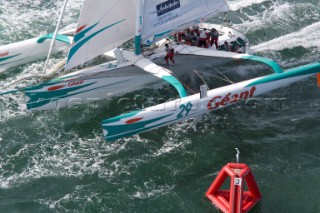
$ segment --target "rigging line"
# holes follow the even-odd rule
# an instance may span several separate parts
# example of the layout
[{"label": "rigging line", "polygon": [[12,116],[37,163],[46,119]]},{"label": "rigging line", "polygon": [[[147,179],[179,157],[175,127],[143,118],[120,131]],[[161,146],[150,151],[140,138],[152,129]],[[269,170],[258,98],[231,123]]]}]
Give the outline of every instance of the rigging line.
[{"label": "rigging line", "polygon": [[[178,81],[186,88],[193,94],[195,94],[197,93],[193,90],[185,83],[180,79]],[[174,77],[177,79],[178,79],[174,74],[174,72],[170,70],[169,69],[170,72],[169,73]],[[164,71],[166,71],[167,72],[165,68],[162,67]]]},{"label": "rigging line", "polygon": [[230,11],[230,7],[227,1],[226,0],[224,1],[227,7],[228,7],[228,11]]},{"label": "rigging line", "polygon": [[228,83],[234,83],[227,80],[216,75],[211,74],[206,72],[198,71],[199,72],[213,77],[224,81]]},{"label": "rigging line", "polygon": [[58,31],[60,27],[62,20],[66,7],[68,0],[65,0],[59,16],[58,22],[52,39],[51,42],[49,51],[47,57],[44,67],[44,69],[43,74],[47,73],[46,72],[49,61],[52,51],[53,47],[55,44],[56,36],[57,38]]},{"label": "rigging line", "polygon": [[[204,60],[202,60],[203,62],[203,64],[207,65],[207,66],[213,70],[214,70],[224,77],[226,79],[224,79],[220,77],[219,79],[223,80],[232,84],[234,84],[234,82],[233,82],[226,76],[220,71],[217,69],[204,62]],[[187,46],[185,45],[182,47],[184,48],[191,53],[192,53],[189,48],[185,47]],[[217,75],[216,77],[218,78]]]},{"label": "rigging line", "polygon": [[225,78],[224,80],[232,84],[234,84],[234,82],[230,80],[227,76],[222,73],[222,72],[215,68],[206,63],[203,63],[206,65],[217,72]]},{"label": "rigging line", "polygon": [[208,9],[209,7],[209,5],[207,0],[205,2],[205,3],[207,6]]},{"label": "rigging line", "polygon": [[185,87],[193,94],[195,94],[197,93],[193,90],[187,85],[183,82],[184,81],[179,80],[183,85]]},{"label": "rigging line", "polygon": [[194,73],[198,75],[198,77],[202,80],[205,85],[207,85],[208,89],[210,90],[210,89],[206,82],[203,78],[198,72],[199,71],[193,70]]}]

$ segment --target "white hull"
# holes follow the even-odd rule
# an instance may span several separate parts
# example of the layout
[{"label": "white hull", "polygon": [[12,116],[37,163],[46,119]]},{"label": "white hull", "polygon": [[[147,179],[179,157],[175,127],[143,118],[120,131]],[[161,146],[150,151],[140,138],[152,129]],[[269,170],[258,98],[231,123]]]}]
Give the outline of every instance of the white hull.
[{"label": "white hull", "polygon": [[[47,56],[51,41],[51,39],[40,39],[44,37],[35,38],[3,46],[0,47],[0,73],[5,71],[8,69],[24,64],[41,59],[43,59]],[[54,50],[53,48],[53,53],[55,53],[62,50],[67,51],[69,46],[70,46],[70,42],[72,38],[65,36],[63,41],[56,40]],[[69,44],[65,42],[69,40]]]},{"label": "white hull", "polygon": [[191,118],[195,118],[205,113],[235,104],[242,100],[248,100],[262,94],[308,77],[320,72],[320,63],[315,63],[305,66],[295,68],[279,74],[274,74],[249,80],[231,85],[207,91],[207,95],[203,95],[197,94],[183,98],[161,104],[131,113],[126,114],[113,118],[105,120],[102,123],[103,130],[106,140],[115,140],[124,137],[176,123]]},{"label": "white hull", "polygon": [[81,104],[110,98],[118,96],[153,85],[154,84],[159,83],[159,79],[134,66],[130,66],[124,65],[120,67],[112,68],[115,65],[111,63],[106,63],[101,65],[91,68],[56,79],[37,86],[28,88],[24,90],[27,104],[27,109],[33,111],[55,109],[60,109],[64,107],[68,107]]}]

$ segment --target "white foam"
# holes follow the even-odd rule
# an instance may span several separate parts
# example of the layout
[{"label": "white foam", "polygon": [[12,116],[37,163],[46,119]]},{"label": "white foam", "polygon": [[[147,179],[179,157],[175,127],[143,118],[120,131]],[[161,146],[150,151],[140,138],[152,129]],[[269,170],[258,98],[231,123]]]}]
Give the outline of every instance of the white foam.
[{"label": "white foam", "polygon": [[157,197],[162,196],[166,194],[168,194],[176,187],[173,185],[159,185],[152,182],[145,182],[143,187],[138,187],[138,191],[135,192],[131,197],[135,198],[144,199],[148,199]]},{"label": "white foam", "polygon": [[228,1],[228,4],[231,11],[236,11],[246,7],[249,7],[256,4],[260,4],[267,1],[271,1],[269,0],[238,0],[234,1]]},{"label": "white foam", "polygon": [[95,201],[95,204],[100,203],[102,202],[101,195],[98,193],[93,193],[82,195],[81,191],[82,191],[84,187],[82,186],[77,186],[73,192],[63,195],[63,197],[56,199],[50,199],[52,198],[46,199],[41,199],[37,200],[37,202],[43,205],[47,206],[51,209],[55,209],[55,211],[59,211],[68,212],[68,208],[64,208],[65,203],[72,202],[79,202],[78,204],[80,208],[85,209],[85,206],[89,206],[92,205],[93,201]]},{"label": "white foam", "polygon": [[[2,1],[0,5],[0,10],[4,12],[0,14],[0,25],[3,29],[0,36],[0,45],[2,45],[38,36],[45,32],[49,32],[54,31],[58,16],[64,0],[54,1],[44,3],[40,1],[28,0],[15,2],[11,1]],[[65,13],[63,20],[63,27],[68,25],[76,22],[83,0],[69,0]]]},{"label": "white foam", "polygon": [[184,149],[184,147],[191,143],[191,140],[181,136],[185,133],[187,129],[190,124],[191,123],[186,121],[178,124],[172,125],[174,126],[169,126],[169,128],[165,133],[164,141],[165,139],[165,141],[161,148],[160,148],[153,153],[151,154],[153,158],[163,156],[163,155],[171,153],[180,149]]},{"label": "white foam", "polygon": [[[261,35],[261,31],[259,37],[255,39],[265,40],[267,36],[270,38],[272,30],[280,31],[284,34],[285,33],[292,32],[296,30],[297,26],[302,26],[298,23],[308,20],[309,23],[312,20],[316,20],[319,16],[319,12],[313,4],[309,3],[297,3],[295,4],[287,2],[283,3],[276,2],[268,8],[266,7],[262,8],[262,10],[257,13],[250,13],[242,11],[241,13],[246,17],[241,24],[234,25],[234,27],[245,33],[252,32],[260,30],[269,30],[266,32],[266,36]],[[301,17],[301,13],[307,13],[308,15]],[[278,35],[275,32],[274,35]]]},{"label": "white foam", "polygon": [[[1,159],[0,164],[0,168],[4,168],[5,165],[12,164],[19,159],[28,158],[22,171],[16,172],[14,168],[1,170],[0,175],[0,188],[9,188],[43,177],[80,177],[84,175],[96,174],[107,179],[114,178],[120,173],[126,172],[130,166],[126,165],[121,161],[106,162],[110,156],[114,156],[118,153],[125,150],[125,145],[121,143],[115,143],[111,144],[105,143],[101,143],[101,135],[99,131],[93,138],[82,139],[75,133],[71,131],[60,135],[60,126],[63,126],[63,121],[57,116],[51,116],[48,114],[41,117],[38,114],[36,122],[31,122],[36,127],[31,134],[37,134],[32,136],[39,139],[35,142],[29,139],[27,144],[14,153],[6,155],[6,159]],[[65,137],[71,138],[67,144]],[[20,138],[25,138],[22,134]],[[50,122],[50,128],[47,127]],[[48,122],[43,122],[48,120]]]},{"label": "white foam", "polygon": [[317,22],[302,29],[296,32],[291,33],[271,40],[251,47],[252,52],[256,52],[268,50],[282,50],[286,48],[292,48],[300,46],[307,48],[316,47],[320,52],[320,22]]}]

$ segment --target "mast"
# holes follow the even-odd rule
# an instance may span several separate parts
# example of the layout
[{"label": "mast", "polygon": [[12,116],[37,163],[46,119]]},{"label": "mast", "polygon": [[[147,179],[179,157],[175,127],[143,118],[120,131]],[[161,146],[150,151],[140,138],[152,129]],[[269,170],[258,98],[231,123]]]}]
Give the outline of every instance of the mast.
[{"label": "mast", "polygon": [[134,43],[135,49],[135,54],[137,55],[141,54],[141,37],[143,24],[143,20],[144,4],[144,0],[138,0],[136,10],[136,21],[135,38],[135,45]]},{"label": "mast", "polygon": [[58,33],[58,31],[60,27],[62,20],[66,7],[68,0],[65,0],[62,8],[61,11],[58,21],[53,37],[51,41],[50,47],[47,57],[44,68],[44,72],[45,74],[48,65],[50,56],[54,45],[55,43],[56,38]]}]

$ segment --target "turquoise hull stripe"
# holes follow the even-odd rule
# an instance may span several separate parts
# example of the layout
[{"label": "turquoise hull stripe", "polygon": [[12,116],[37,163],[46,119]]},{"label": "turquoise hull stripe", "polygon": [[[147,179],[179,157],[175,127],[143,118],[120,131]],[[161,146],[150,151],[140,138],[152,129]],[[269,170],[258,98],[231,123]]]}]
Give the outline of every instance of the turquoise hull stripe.
[{"label": "turquoise hull stripe", "polygon": [[47,82],[32,86],[27,87],[23,89],[23,90],[27,92],[31,90],[33,91],[34,90],[39,90],[47,86],[55,85],[56,84],[60,82],[64,82],[62,81],[64,80],[60,79],[56,78],[58,79],[54,79]]},{"label": "turquoise hull stripe", "polygon": [[[81,41],[77,43],[71,48],[69,53],[68,60],[69,61],[74,55],[83,45],[94,37],[107,29],[120,23],[126,20],[127,19],[124,19],[115,23],[105,27],[106,28],[103,28],[87,37],[86,37]],[[90,28],[88,29],[93,29],[91,28],[95,26],[95,25]],[[86,30],[84,30],[83,33],[85,33]],[[81,34],[80,32],[79,34]],[[84,34],[82,35],[84,36]]]},{"label": "turquoise hull stripe", "polygon": [[139,113],[140,111],[141,113],[140,109],[139,111],[134,111],[126,114],[120,115],[116,117],[109,119],[103,121],[102,124],[107,124],[120,121],[122,119],[130,117],[135,115]]},{"label": "turquoise hull stripe", "polygon": [[4,92],[0,93],[0,97],[1,96],[8,94],[11,94],[19,92],[22,92],[24,90],[11,90]]},{"label": "turquoise hull stripe", "polygon": [[137,36],[135,36],[135,54],[137,55],[141,54],[141,45],[140,47],[141,39],[141,35]]},{"label": "turquoise hull stripe", "polygon": [[183,86],[182,85],[175,77],[171,76],[163,76],[162,79],[166,81],[172,85],[178,92],[180,97],[183,98],[183,97],[187,97],[187,94]]},{"label": "turquoise hull stripe", "polygon": [[269,66],[273,69],[275,73],[282,73],[283,71],[279,65],[275,62],[269,59],[257,56],[251,55],[241,55],[240,58],[243,59],[251,60],[261,62]]},{"label": "turquoise hull stripe", "polygon": [[286,72],[281,73],[277,73],[266,76],[262,78],[247,85],[247,87],[249,87],[260,84],[267,83],[284,79],[288,78],[301,76],[311,74],[315,74],[320,72],[320,63],[313,63],[311,64],[310,64],[294,68],[284,71]]},{"label": "turquoise hull stripe", "polygon": [[[2,58],[0,58],[0,62],[5,61],[18,56],[22,54],[17,54],[15,55]],[[7,62],[6,64],[8,64]],[[4,65],[3,63],[2,65]]]},{"label": "turquoise hull stripe", "polygon": [[[119,139],[123,137],[131,136],[131,135],[157,127],[163,125],[163,124],[171,122],[172,121],[165,122],[160,124],[147,127],[146,126],[163,119],[168,117],[172,115],[173,113],[167,115],[153,119],[145,121],[135,123],[131,124],[127,124],[111,126],[103,126],[103,129],[108,132],[108,135],[104,137],[107,141],[111,141]],[[107,120],[102,122],[102,124],[103,124],[109,121]],[[126,115],[123,116],[125,116],[130,117]]]},{"label": "turquoise hull stripe", "polygon": [[[115,83],[102,86],[91,89],[78,92],[69,94],[69,93],[85,87],[90,86],[96,83],[96,82],[88,84],[78,87],[74,87],[74,89],[64,89],[56,91],[38,92],[32,92],[34,91],[26,92],[25,90],[25,95],[29,97],[30,99],[28,103],[27,104],[27,109],[32,109],[43,106],[51,102],[59,100],[65,98],[88,92],[99,89],[111,86],[129,81],[130,80],[123,80],[125,81],[115,82]],[[31,87],[27,89],[29,90],[33,90],[37,88],[36,87]],[[48,85],[46,84],[47,85],[42,85],[42,87]]]},{"label": "turquoise hull stripe", "polygon": [[95,83],[91,83],[91,84],[84,85],[77,87],[75,87],[54,91],[34,92],[25,92],[25,95],[29,97],[30,99],[27,103],[27,109],[31,109],[40,107],[45,105],[53,101],[57,101],[57,100],[82,93],[83,91],[76,93],[71,93],[78,90],[89,86]]},{"label": "turquoise hull stripe", "polygon": [[[16,63],[20,61],[26,60],[30,60],[28,59],[33,57],[25,57],[27,58],[22,58],[18,60],[11,61],[9,62],[0,64],[0,66],[9,64]],[[21,55],[20,53],[19,55]]]},{"label": "turquoise hull stripe", "polygon": [[[70,40],[68,36],[64,35],[58,34],[56,38],[57,41],[60,41],[64,43],[70,44]],[[51,34],[44,35],[40,37],[37,41],[37,43],[42,43],[46,40],[49,39],[53,39],[53,33],[49,33]]]}]

